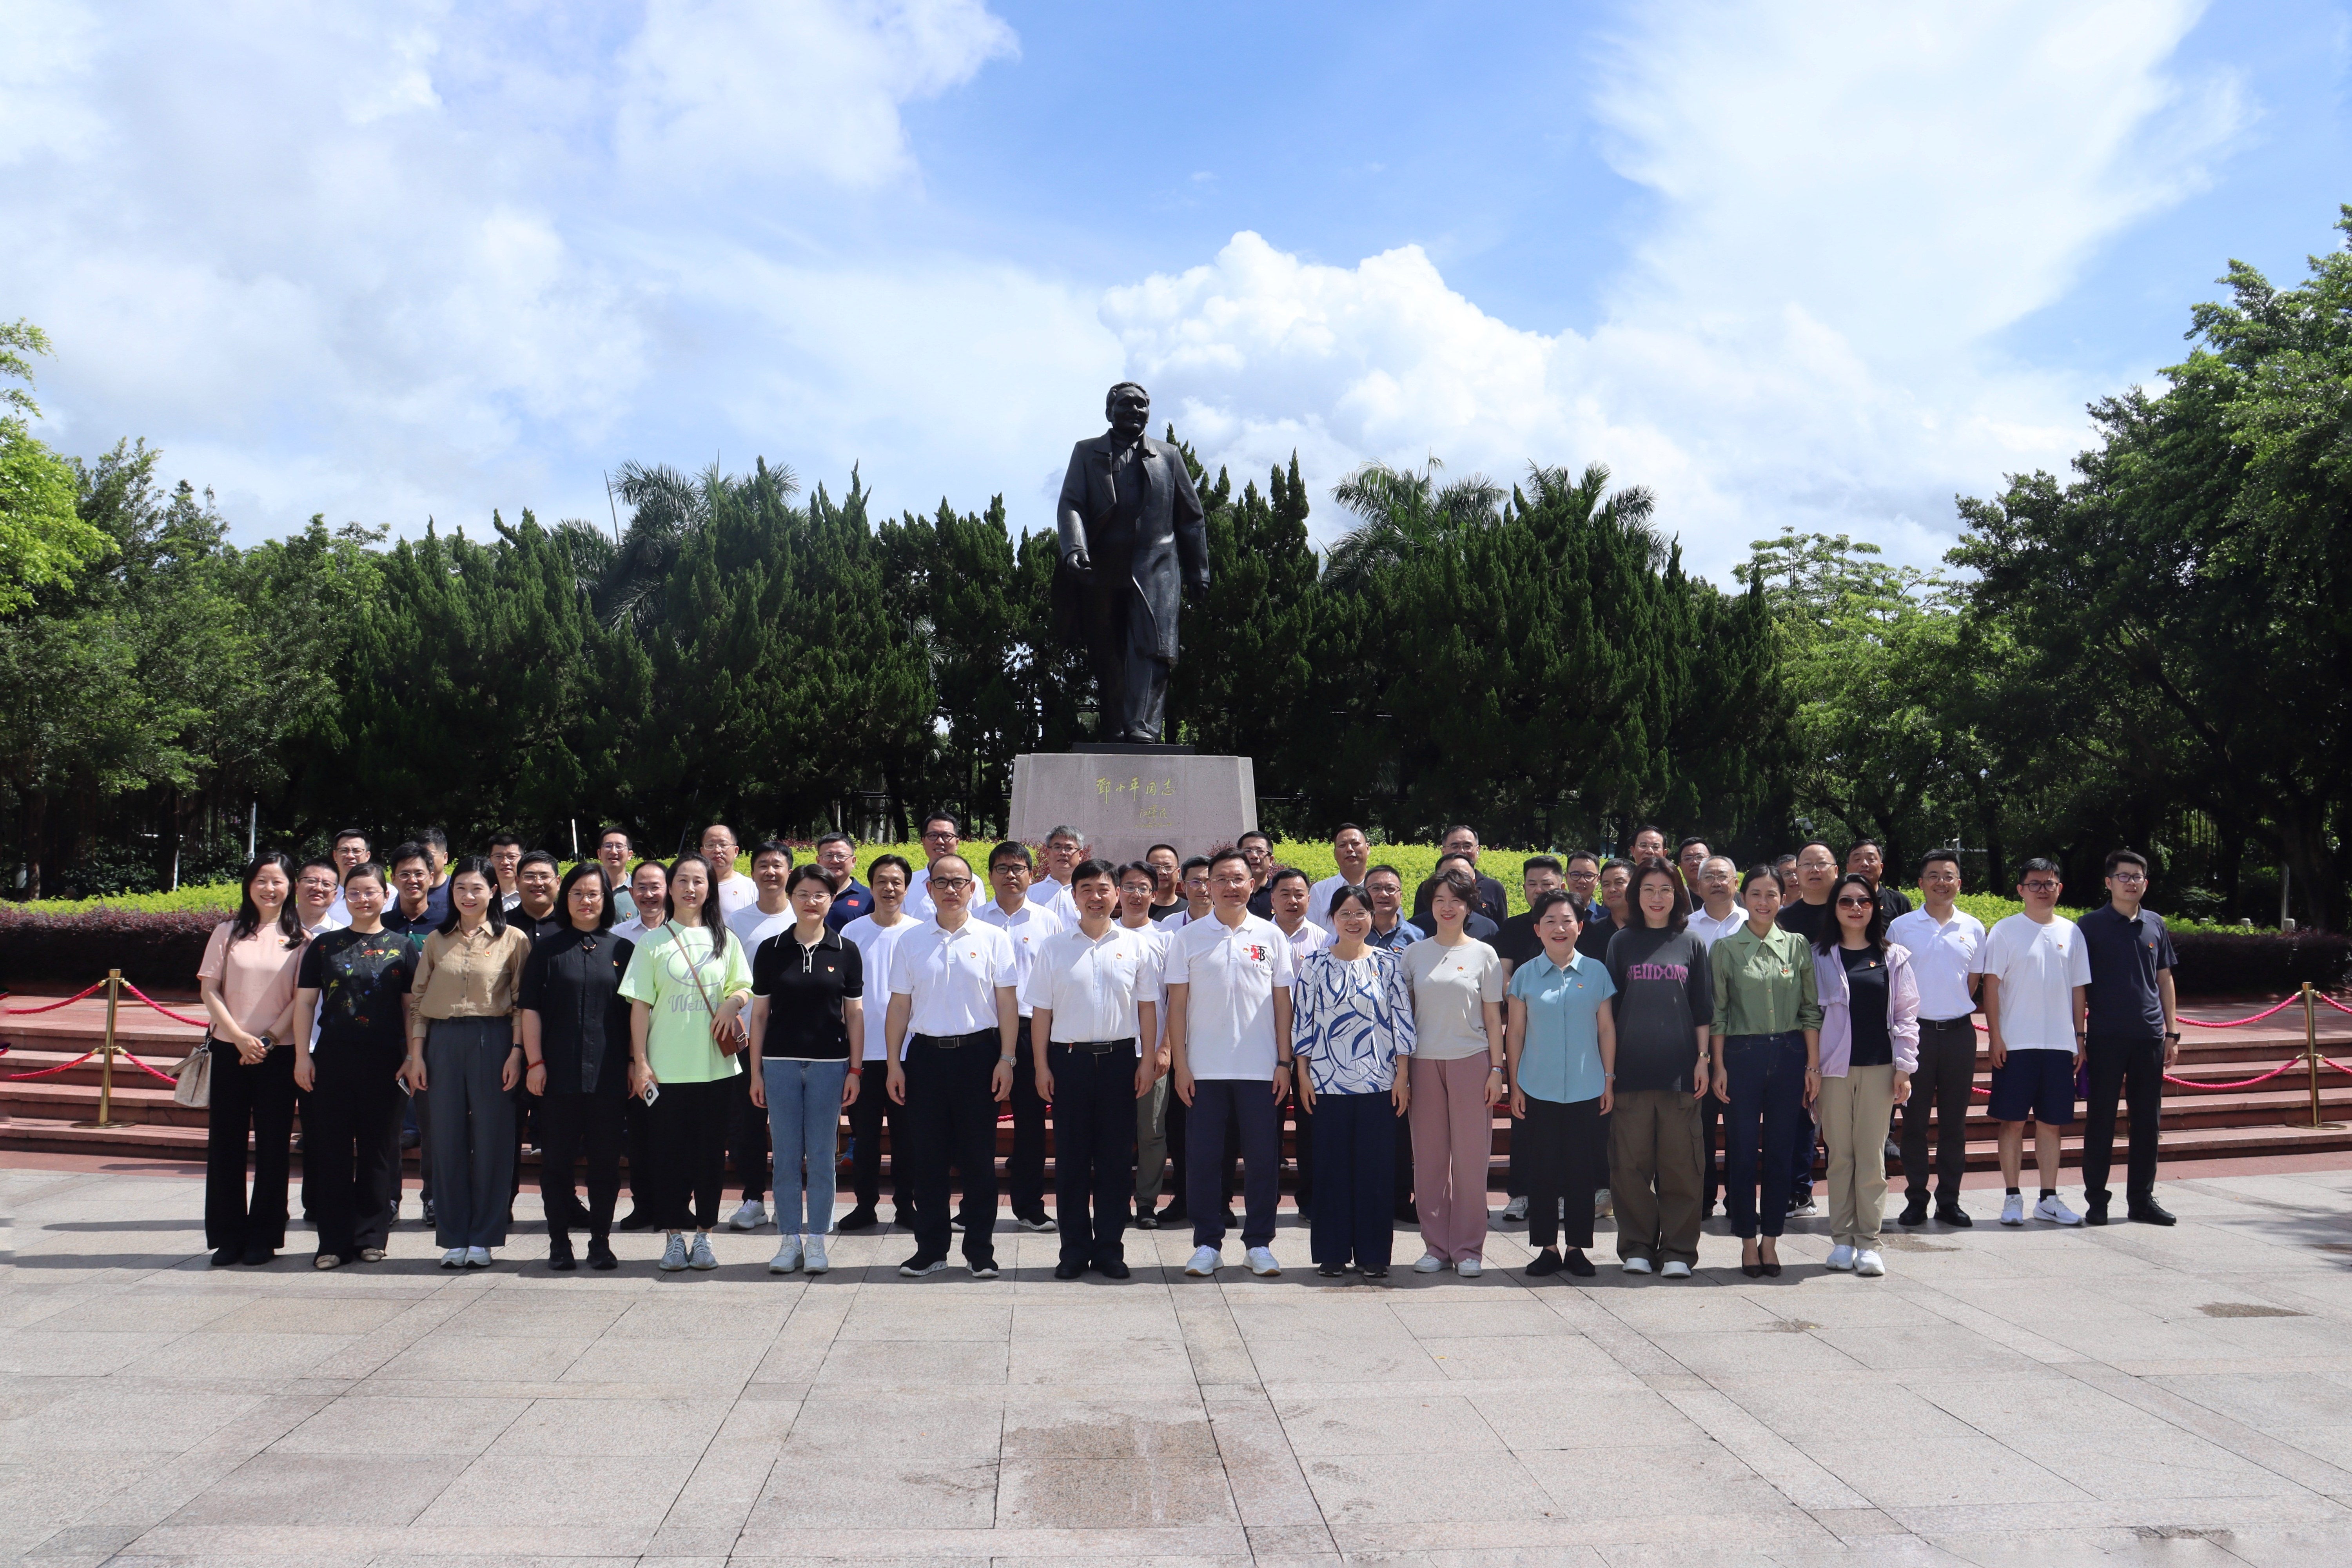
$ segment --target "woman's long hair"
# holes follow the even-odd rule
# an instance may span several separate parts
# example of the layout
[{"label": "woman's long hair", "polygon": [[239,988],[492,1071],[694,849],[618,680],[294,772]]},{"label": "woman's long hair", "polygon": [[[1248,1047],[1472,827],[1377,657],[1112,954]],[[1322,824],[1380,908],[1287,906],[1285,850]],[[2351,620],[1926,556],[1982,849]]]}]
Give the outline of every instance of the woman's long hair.
[{"label": "woman's long hair", "polygon": [[458,877],[472,874],[480,876],[488,886],[486,919],[495,934],[502,934],[507,928],[507,920],[495,868],[487,857],[468,856],[460,858],[450,868],[449,883],[452,894],[447,915],[436,930],[441,934],[454,933],[461,928],[462,917],[454,895],[454,884]]},{"label": "woman's long hair", "polygon": [[566,927],[572,929],[573,917],[569,903],[569,896],[575,883],[592,873],[600,879],[604,896],[595,929],[600,931],[611,931],[614,921],[614,903],[611,879],[600,861],[589,860],[575,865],[564,877],[560,886],[556,908]]},{"label": "woman's long hair", "polygon": [[289,950],[299,946],[304,938],[295,899],[295,866],[290,858],[281,851],[264,852],[247,868],[242,879],[240,905],[232,925],[230,941],[242,941],[256,934],[260,927],[260,911],[251,894],[251,886],[261,869],[274,865],[288,880],[288,891],[275,923]]},{"label": "woman's long hair", "polygon": [[1850,885],[1857,887],[1871,897],[1872,910],[1870,921],[1864,934],[1865,946],[1884,953],[1886,946],[1886,923],[1884,905],[1867,879],[1859,873],[1849,872],[1841,877],[1832,886],[1830,894],[1831,918],[1814,944],[1817,953],[1824,956],[1842,944],[1843,922],[1837,914],[1836,906],[1839,896]]},{"label": "woman's long hair", "polygon": [[667,868],[669,890],[667,900],[669,919],[682,925],[688,922],[678,920],[676,879],[678,868],[690,862],[700,865],[706,871],[706,892],[695,922],[711,933],[714,955],[723,955],[728,936],[728,929],[711,860],[699,853],[691,851],[677,857]]}]

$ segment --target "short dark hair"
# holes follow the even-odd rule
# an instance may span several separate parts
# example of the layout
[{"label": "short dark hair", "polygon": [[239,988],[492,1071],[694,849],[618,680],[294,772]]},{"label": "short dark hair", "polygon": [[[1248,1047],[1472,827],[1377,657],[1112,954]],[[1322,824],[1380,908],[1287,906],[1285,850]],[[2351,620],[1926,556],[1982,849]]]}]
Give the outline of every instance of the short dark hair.
[{"label": "short dark hair", "polygon": [[[1130,874],[1141,874],[1151,883],[1153,892],[1157,890],[1158,885],[1159,870],[1145,860],[1137,859],[1118,866],[1114,880],[1122,887],[1126,879]],[[1074,869],[1074,881],[1077,873]]]},{"label": "short dark hair", "polygon": [[1865,835],[1855,838],[1849,844],[1846,854],[1849,858],[1857,850],[1866,846],[1879,851],[1883,858],[1885,851],[1884,843],[1872,836]]},{"label": "short dark hair", "polygon": [[1585,860],[1592,863],[1597,872],[1600,867],[1601,858],[1591,850],[1579,850],[1569,853],[1564,858],[1563,872],[1565,876],[1567,867],[1571,867],[1577,860]]},{"label": "short dark hair", "polygon": [[2044,872],[2063,877],[2063,868],[2053,860],[2041,856],[2026,859],[2020,868],[2021,876],[2039,872]]},{"label": "short dark hair", "polygon": [[849,844],[855,850],[857,841],[851,836],[837,830],[820,835],[814,841],[813,850],[821,851],[829,845],[836,842]]},{"label": "short dark hair", "polygon": [[1677,935],[1686,929],[1690,908],[1689,897],[1677,868],[1661,857],[1645,857],[1636,865],[1627,889],[1627,900],[1633,924],[1646,928],[1646,917],[1640,910],[1639,897],[1643,884],[1651,877],[1663,877],[1671,888],[1673,898],[1665,930]]},{"label": "short dark hair", "polygon": [[1365,882],[1367,886],[1371,876],[1384,874],[1397,878],[1401,888],[1403,880],[1402,873],[1396,867],[1384,863],[1369,866],[1365,874]]},{"label": "short dark hair", "polygon": [[614,923],[614,910],[609,875],[601,864],[592,859],[576,864],[565,875],[559,888],[555,905],[558,914],[569,925],[572,917],[569,906],[569,897],[573,886],[584,877],[593,875],[600,879],[600,885],[605,896],[599,913],[595,929],[601,931],[610,930]]},{"label": "short dark hair", "polygon": [[1646,834],[1654,833],[1659,837],[1663,845],[1665,837],[1664,830],[1657,825],[1650,823],[1644,823],[1636,826],[1629,837],[1628,842],[1629,846]]},{"label": "short dark hair", "polygon": [[634,843],[633,837],[627,829],[617,825],[609,824],[599,829],[594,842],[600,848],[604,841],[616,836],[633,847]]},{"label": "short dark hair", "polygon": [[725,832],[730,840],[736,840],[740,846],[740,840],[732,826],[723,821],[714,821],[706,825],[697,836],[698,844],[711,832],[715,830]]},{"label": "short dark hair", "polygon": [[1073,868],[1071,881],[1073,888],[1078,881],[1097,878],[1107,878],[1111,881],[1114,888],[1118,887],[1123,868],[1104,858],[1095,857],[1082,861]]},{"label": "short dark hair", "polygon": [[1164,843],[1156,843],[1149,847],[1145,853],[1146,858],[1150,854],[1165,849],[1173,857],[1181,858],[1180,853],[1174,846]]},{"label": "short dark hair", "polygon": [[1195,855],[1183,860],[1179,868],[1180,880],[1195,868],[1205,868],[1213,864],[1212,857],[1204,855]]},{"label": "short dark hair", "polygon": [[794,853],[789,845],[779,839],[771,838],[761,841],[751,852],[751,860],[755,865],[761,856],[772,853],[782,855],[788,868],[793,868],[796,863]]},{"label": "short dark hair", "polygon": [[1446,840],[1457,833],[1468,833],[1474,841],[1477,841],[1479,837],[1475,828],[1467,823],[1455,823],[1446,826],[1441,832],[1439,841],[1441,849]]},{"label": "short dark hair", "polygon": [[867,879],[869,885],[874,873],[885,866],[894,866],[901,871],[902,879],[911,887],[913,869],[910,863],[903,857],[893,853],[886,853],[876,858],[867,868]]},{"label": "short dark hair", "polygon": [[2139,852],[2126,847],[2116,849],[2107,855],[2105,861],[2105,872],[2111,877],[2120,864],[2136,864],[2144,874],[2150,870],[2148,859]]},{"label": "short dark hair", "polygon": [[1272,843],[1271,837],[1261,829],[1249,829],[1238,835],[1234,842],[1234,847],[1238,848],[1241,845],[1253,838],[1258,839],[1271,850]]},{"label": "short dark hair", "polygon": [[1341,834],[1351,831],[1365,835],[1369,841],[1369,834],[1361,826],[1351,822],[1344,822],[1333,829],[1330,839],[1335,843]]},{"label": "short dark hair", "polygon": [[1676,848],[1676,856],[1695,845],[1704,848],[1711,847],[1704,837],[1696,836],[1690,836],[1681,840]]},{"label": "short dark hair", "polygon": [[1841,943],[1841,922],[1835,916],[1836,904],[1843,889],[1851,884],[1871,897],[1871,913],[1864,933],[1865,945],[1882,952],[1885,944],[1886,919],[1885,906],[1867,878],[1858,872],[1845,872],[1839,878],[1831,889],[1832,919],[1825,921],[1814,942],[1816,952],[1825,955]]},{"label": "short dark hair", "polygon": [[341,873],[330,858],[312,857],[302,861],[298,868],[294,880],[299,883],[301,873],[315,868],[326,870],[340,880]]},{"label": "short dark hair", "polygon": [[1948,848],[1929,849],[1921,858],[1918,864],[1918,874],[1923,876],[1927,867],[1938,862],[1949,862],[1958,872],[1960,868],[1960,863],[1957,852]]},{"label": "short dark hair", "polygon": [[987,868],[992,874],[1001,862],[1016,860],[1025,868],[1034,869],[1034,862],[1027,845],[1016,840],[1008,840],[997,844],[990,852],[987,861]]},{"label": "short dark hair", "polygon": [[1775,869],[1777,875],[1778,868],[1781,867],[1793,866],[1798,858],[1796,852],[1786,852],[1776,857],[1770,864]]},{"label": "short dark hair", "polygon": [[370,842],[370,836],[365,829],[354,826],[348,826],[336,831],[330,841],[331,845],[339,847],[347,840],[356,837],[363,842]]},{"label": "short dark hair", "polygon": [[1209,868],[1213,873],[1216,866],[1229,860],[1236,860],[1247,867],[1248,859],[1236,844],[1222,846],[1213,849],[1205,858]]},{"label": "short dark hair", "polygon": [[1543,870],[1565,876],[1565,866],[1558,858],[1548,855],[1538,855],[1528,858],[1523,864],[1521,868],[1523,879],[1530,871]]},{"label": "short dark hair", "polygon": [[1327,917],[1335,916],[1342,906],[1350,901],[1356,902],[1369,914],[1373,913],[1367,889],[1362,884],[1343,884],[1334,890],[1328,903],[1326,912]]},{"label": "short dark hair", "polygon": [[960,819],[952,813],[942,809],[932,811],[924,817],[920,826],[926,831],[935,823],[944,821],[960,837],[963,830]]},{"label": "short dark hair", "polygon": [[543,864],[552,868],[560,869],[558,861],[552,854],[543,850],[532,850],[523,855],[518,862],[518,874],[522,868],[537,864]]},{"label": "short dark hair", "polygon": [[343,884],[347,887],[352,879],[362,877],[372,878],[389,891],[389,883],[385,868],[377,862],[371,860],[355,865],[342,878]]},{"label": "short dark hair", "polygon": [[402,842],[396,846],[385,862],[388,867],[395,871],[400,865],[410,859],[422,860],[430,868],[430,855],[425,844],[414,839]]},{"label": "short dark hair", "polygon": [[814,880],[824,886],[829,898],[833,891],[829,875],[813,862],[793,868],[788,875],[784,886],[784,891],[788,895],[803,881]]},{"label": "short dark hair", "polygon": [[510,847],[521,848],[521,842],[519,837],[510,834],[499,833],[489,836],[486,841],[487,847],[493,849]]},{"label": "short dark hair", "polygon": [[427,826],[414,833],[411,839],[428,850],[437,848],[446,854],[448,848],[448,840],[445,832],[439,826]]},{"label": "short dark hair", "polygon": [[1738,891],[1742,899],[1751,884],[1760,879],[1769,879],[1773,883],[1776,893],[1780,891],[1780,875],[1773,866],[1759,863],[1748,868],[1741,876],[1738,886]]},{"label": "short dark hair", "polygon": [[1539,922],[1549,910],[1556,906],[1566,905],[1569,909],[1572,918],[1581,921],[1574,899],[1563,889],[1547,889],[1537,894],[1530,902],[1529,917],[1531,925]]},{"label": "short dark hair", "polygon": [[1629,875],[1629,879],[1634,868],[1634,862],[1629,858],[1612,857],[1601,863],[1600,869],[1601,873],[1604,878],[1611,870],[1624,869]]},{"label": "short dark hair", "polygon": [[1294,878],[1308,883],[1311,890],[1311,880],[1303,870],[1292,866],[1282,866],[1275,868],[1269,877],[1266,886],[1269,891],[1287,879]]},{"label": "short dark hair", "polygon": [[1789,858],[1794,859],[1801,857],[1804,850],[1815,847],[1822,847],[1834,858],[1843,858],[1838,857],[1835,848],[1824,839],[1814,837],[1801,842],[1797,852]]}]

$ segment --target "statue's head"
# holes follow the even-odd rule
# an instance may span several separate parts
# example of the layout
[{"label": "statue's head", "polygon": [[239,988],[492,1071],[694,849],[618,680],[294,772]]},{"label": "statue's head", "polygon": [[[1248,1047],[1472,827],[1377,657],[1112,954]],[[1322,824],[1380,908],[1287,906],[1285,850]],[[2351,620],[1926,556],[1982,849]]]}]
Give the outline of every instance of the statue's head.
[{"label": "statue's head", "polygon": [[1121,382],[1108,390],[1106,401],[1106,415],[1113,429],[1128,437],[1139,436],[1146,429],[1150,417],[1150,399],[1148,392],[1139,384],[1131,382]]}]

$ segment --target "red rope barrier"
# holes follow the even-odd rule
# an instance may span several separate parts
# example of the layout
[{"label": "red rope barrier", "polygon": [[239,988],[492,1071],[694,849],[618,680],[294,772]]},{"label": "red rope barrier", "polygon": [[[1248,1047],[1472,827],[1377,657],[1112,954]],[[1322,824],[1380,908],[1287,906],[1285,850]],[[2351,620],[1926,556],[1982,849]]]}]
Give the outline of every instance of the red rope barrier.
[{"label": "red rope barrier", "polygon": [[94,1047],[72,1061],[49,1068],[6,1075],[9,1079],[25,1079],[53,1076],[74,1068],[98,1053],[99,1047]]},{"label": "red rope barrier", "polygon": [[142,1071],[164,1082],[176,1085],[177,1080],[168,1074],[160,1071],[148,1065],[128,1050],[118,1046],[117,1053],[130,1061]]},{"label": "red rope barrier", "polygon": [[123,984],[123,988],[146,1005],[168,1017],[184,1024],[201,1028],[210,1028],[206,1021],[190,1017],[173,1011],[155,1002],[126,980]]},{"label": "red rope barrier", "polygon": [[2317,999],[2340,1012],[2352,1014],[2352,1006],[2347,1006],[2344,1004],[2336,1001],[2332,997],[2323,994],[2318,994]]},{"label": "red rope barrier", "polygon": [[2300,997],[2290,996],[2264,1011],[2242,1019],[2210,1023],[2180,1016],[2179,1021],[2184,1025],[2204,1028],[2221,1028],[2240,1026],[2263,1020],[2294,1005]]},{"label": "red rope barrier", "polygon": [[2296,1067],[2305,1065],[2305,1058],[2298,1057],[2288,1060],[2268,1073],[2248,1079],[2217,1083],[2187,1080],[2169,1074],[2163,1075],[2165,1081],[2188,1089],[2202,1091],[2216,1091],[2246,1088],[2262,1083]]},{"label": "red rope barrier", "polygon": [[55,1011],[90,995],[103,987],[106,982],[100,981],[60,1001],[38,1006],[5,1008],[5,1012],[10,1015],[21,1016],[33,1015]]}]

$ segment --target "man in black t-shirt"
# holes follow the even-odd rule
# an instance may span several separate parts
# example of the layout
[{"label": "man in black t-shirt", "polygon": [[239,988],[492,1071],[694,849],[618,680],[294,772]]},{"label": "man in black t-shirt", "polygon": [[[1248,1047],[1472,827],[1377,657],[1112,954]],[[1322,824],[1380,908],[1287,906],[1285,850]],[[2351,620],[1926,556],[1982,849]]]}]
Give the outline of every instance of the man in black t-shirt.
[{"label": "man in black t-shirt", "polygon": [[1906,896],[1882,883],[1885,863],[1883,848],[1876,839],[1865,837],[1850,845],[1846,858],[1846,871],[1863,876],[1868,880],[1885,923],[1890,926],[1895,919],[1911,911],[1913,906]]}]

